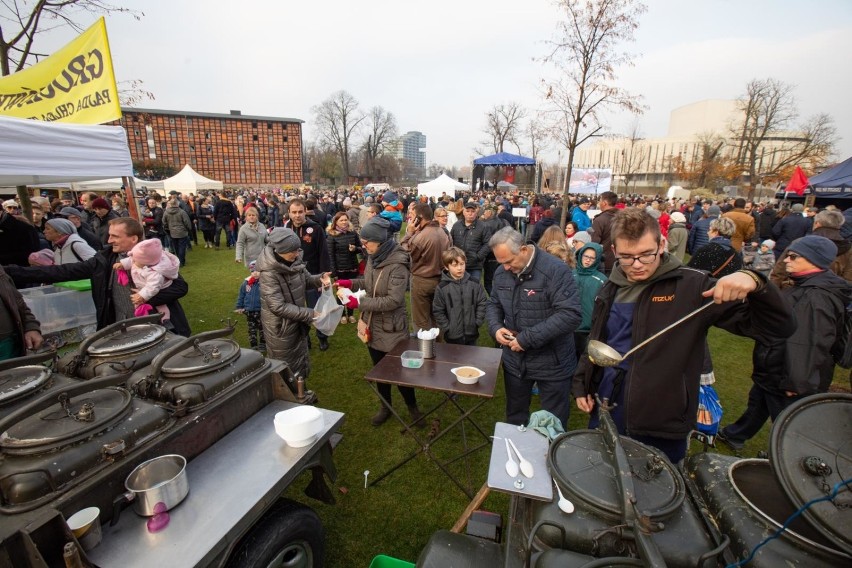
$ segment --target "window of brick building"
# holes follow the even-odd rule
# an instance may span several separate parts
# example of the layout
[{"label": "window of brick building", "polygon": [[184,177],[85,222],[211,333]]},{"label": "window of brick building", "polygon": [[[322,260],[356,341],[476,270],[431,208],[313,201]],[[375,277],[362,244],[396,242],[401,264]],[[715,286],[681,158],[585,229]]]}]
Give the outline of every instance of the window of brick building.
[{"label": "window of brick building", "polygon": [[257,121],[252,121],[252,127],[253,129],[257,129],[258,125]]},{"label": "window of brick building", "polygon": [[267,127],[269,130],[273,129],[273,125],[270,121],[270,123],[267,123]]},{"label": "window of brick building", "polygon": [[252,137],[253,141],[258,141],[258,135],[256,134],[255,133]]},{"label": "window of brick building", "polygon": [[285,135],[283,136],[283,140],[285,143],[288,142],[288,137],[289,136]]}]

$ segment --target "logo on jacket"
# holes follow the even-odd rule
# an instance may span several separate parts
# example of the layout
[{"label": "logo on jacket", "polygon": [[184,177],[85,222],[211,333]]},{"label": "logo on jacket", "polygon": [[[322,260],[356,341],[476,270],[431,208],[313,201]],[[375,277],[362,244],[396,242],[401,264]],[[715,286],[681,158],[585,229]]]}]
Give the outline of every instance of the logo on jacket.
[{"label": "logo on jacket", "polygon": [[536,291],[533,289],[528,289],[524,290],[526,291],[528,297],[535,295]]},{"label": "logo on jacket", "polygon": [[672,295],[668,295],[654,296],[651,299],[652,302],[670,302],[674,300],[675,296],[673,293]]}]

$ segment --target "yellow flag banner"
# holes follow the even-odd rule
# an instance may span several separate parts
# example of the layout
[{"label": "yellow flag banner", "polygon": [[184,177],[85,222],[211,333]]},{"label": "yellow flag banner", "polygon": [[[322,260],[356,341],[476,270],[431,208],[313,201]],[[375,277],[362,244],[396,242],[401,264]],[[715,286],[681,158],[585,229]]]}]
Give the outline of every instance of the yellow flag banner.
[{"label": "yellow flag banner", "polygon": [[0,114],[22,118],[80,124],[100,124],[121,118],[121,110],[112,63],[104,18],[102,17],[76,39],[37,64],[8,76],[0,78]]}]

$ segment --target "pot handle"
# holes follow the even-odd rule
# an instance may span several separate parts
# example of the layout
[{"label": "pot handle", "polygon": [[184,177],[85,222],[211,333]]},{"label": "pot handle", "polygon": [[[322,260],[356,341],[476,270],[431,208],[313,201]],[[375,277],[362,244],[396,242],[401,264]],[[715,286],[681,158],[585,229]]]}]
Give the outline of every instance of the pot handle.
[{"label": "pot handle", "polygon": [[194,345],[198,346],[205,341],[231,336],[235,328],[233,325],[222,329],[203,332],[185,339],[181,340],[159,354],[152,360],[150,370],[146,377],[150,380],[155,381],[159,379],[162,368],[169,359],[182,351]]},{"label": "pot handle", "polygon": [[79,345],[76,352],[70,363],[66,365],[65,372],[70,375],[75,375],[79,369],[84,363],[88,354],[88,348],[96,341],[114,334],[117,330],[120,333],[126,333],[127,328],[136,325],[146,324],[150,323],[155,324],[160,324],[163,314],[159,312],[155,312],[154,314],[122,320],[109,325],[97,331],[93,334],[82,341]]},{"label": "pot handle", "polygon": [[24,366],[35,365],[41,364],[55,359],[57,354],[58,353],[54,350],[44,352],[6,360],[0,363],[0,372]]},{"label": "pot handle", "polygon": [[125,492],[113,499],[112,512],[112,517],[110,521],[110,526],[115,526],[118,522],[122,510],[135,499],[135,493],[131,492]]}]

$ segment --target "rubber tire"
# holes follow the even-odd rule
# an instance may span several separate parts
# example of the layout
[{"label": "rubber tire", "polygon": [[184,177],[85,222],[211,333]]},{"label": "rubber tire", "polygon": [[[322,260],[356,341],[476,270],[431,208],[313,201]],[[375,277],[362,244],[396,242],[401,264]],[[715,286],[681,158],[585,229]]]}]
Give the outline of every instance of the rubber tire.
[{"label": "rubber tire", "polygon": [[[285,568],[303,568],[307,567],[322,568],[324,561],[325,534],[322,522],[314,510],[309,507],[287,499],[280,499],[249,531],[242,539],[228,560],[227,566],[231,568],[266,568],[270,566]],[[272,564],[283,552],[285,556],[278,562]]]}]

